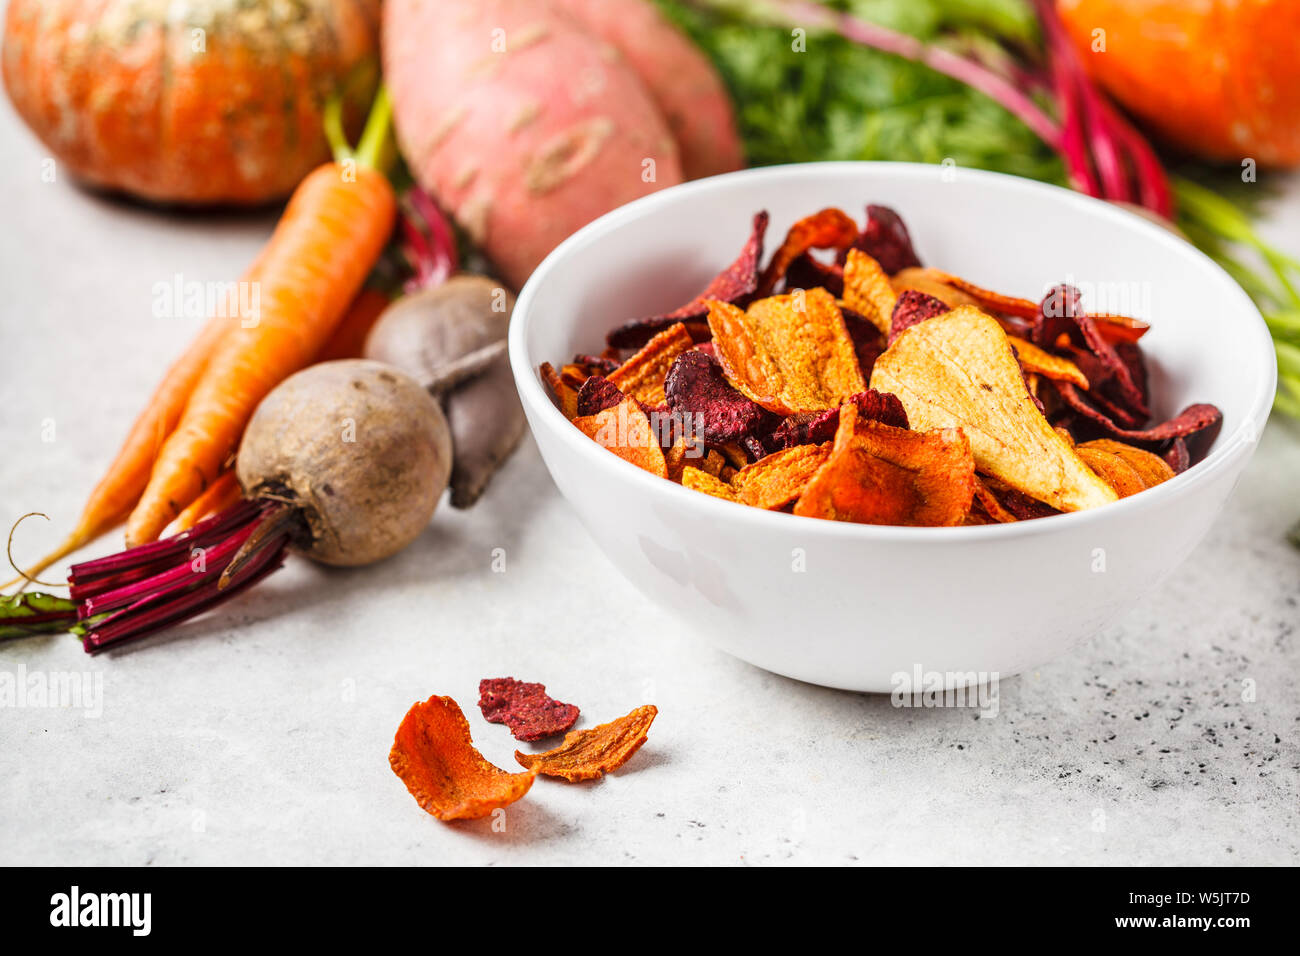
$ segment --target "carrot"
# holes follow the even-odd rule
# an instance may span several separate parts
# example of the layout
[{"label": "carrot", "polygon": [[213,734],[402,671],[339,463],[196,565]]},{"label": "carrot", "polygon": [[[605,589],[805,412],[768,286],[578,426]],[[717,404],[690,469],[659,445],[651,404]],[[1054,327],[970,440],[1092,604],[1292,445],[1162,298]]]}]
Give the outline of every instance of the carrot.
[{"label": "carrot", "polygon": [[179,533],[188,530],[207,516],[218,513],[238,502],[242,496],[242,492],[233,469],[224,472],[178,516],[175,522],[174,533]]},{"label": "carrot", "polygon": [[388,296],[373,288],[365,287],[359,292],[332,336],[316,358],[316,362],[361,357],[366,338],[378,318],[391,303]]},{"label": "carrot", "polygon": [[256,406],[279,382],[310,363],[329,340],[387,242],[396,218],[396,199],[387,178],[373,166],[384,147],[390,110],[382,90],[356,156],[323,165],[307,176],[297,188],[263,254],[258,277],[260,313],[252,327],[232,326],[219,342],[188,400],[179,422],[160,451],[148,483],[127,524],[128,546],[151,541],[215,479],[235,448]]}]

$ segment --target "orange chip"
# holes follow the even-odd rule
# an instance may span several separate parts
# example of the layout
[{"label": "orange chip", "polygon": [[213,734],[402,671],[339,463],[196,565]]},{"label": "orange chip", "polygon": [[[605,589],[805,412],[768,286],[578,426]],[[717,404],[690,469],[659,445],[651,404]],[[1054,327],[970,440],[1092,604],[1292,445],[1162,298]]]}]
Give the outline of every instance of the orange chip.
[{"label": "orange chip", "polygon": [[543,362],[540,367],[540,373],[565,417],[571,421],[577,416],[577,390],[564,381],[562,376],[550,364]]},{"label": "orange chip", "polygon": [[708,319],[716,352],[729,381],[747,397],[781,416],[835,407],[866,388],[853,344],[833,295],[823,289],[815,288],[755,301],[746,311],[717,300],[711,301]]},{"label": "orange chip", "polygon": [[643,347],[606,378],[626,395],[652,406],[665,405],[664,381],[676,357],[683,352],[693,348],[694,342],[684,323],[677,323],[652,337]]},{"label": "orange chip", "polygon": [[684,487],[733,502],[739,501],[735,488],[730,484],[698,468],[688,465],[683,470],[681,483]]},{"label": "orange chip", "polygon": [[1050,379],[1070,382],[1085,390],[1089,388],[1088,379],[1075,363],[1068,359],[1052,354],[1021,338],[1013,335],[1007,335],[1008,339],[1024,372],[1043,376]]},{"label": "orange chip", "polygon": [[932,296],[947,305],[950,309],[965,305],[978,305],[975,299],[934,277],[931,270],[921,267],[908,267],[891,276],[891,285],[897,295],[910,289]]},{"label": "orange chip", "polygon": [[1105,481],[1111,486],[1119,497],[1125,497],[1147,489],[1174,477],[1174,471],[1163,458],[1133,446],[1109,439],[1100,439],[1077,445],[1076,451],[1082,460]]},{"label": "orange chip", "polygon": [[961,427],[969,440],[981,473],[996,477],[1017,490],[1059,510],[1076,511],[1113,502],[1117,494],[1089,468],[1050,425],[1029,394],[1021,368],[999,323],[974,307],[963,306],[909,328],[879,357],[872,370],[872,387],[898,396],[914,429]]},{"label": "orange chip", "polygon": [[850,402],[840,407],[838,426],[831,453],[806,488],[793,509],[796,515],[871,524],[923,526],[949,526],[962,524],[970,511],[975,487],[974,460],[968,440],[959,427],[921,433],[869,421],[859,421],[857,406]]},{"label": "orange chip", "polygon": [[668,451],[664,453],[668,479],[681,483],[685,467],[692,467],[715,474],[721,468],[722,457],[711,449],[706,453],[702,444],[688,444],[683,436],[677,436]]},{"label": "orange chip", "polygon": [[651,724],[658,712],[654,705],[645,705],[614,721],[589,729],[570,732],[559,747],[540,754],[525,754],[516,750],[515,758],[523,766],[536,773],[562,778],[571,782],[595,779],[622,766],[644,744]]},{"label": "orange chip", "polygon": [[984,513],[995,523],[1013,523],[1019,520],[1016,516],[1006,509],[982,480],[976,475],[974,492],[976,500]]},{"label": "orange chip", "polygon": [[648,417],[636,401],[627,398],[619,404],[592,415],[573,418],[573,424],[589,437],[618,456],[659,477],[668,478],[668,468],[664,453]]},{"label": "orange chip", "polygon": [[844,301],[847,306],[867,318],[888,338],[891,329],[893,312],[897,300],[897,295],[888,276],[875,259],[858,249],[849,249],[844,269]]},{"label": "orange chip", "polygon": [[[916,269],[913,277],[923,277],[926,281],[942,283],[963,293],[985,310],[1002,313],[1034,322],[1039,316],[1039,303],[1017,297],[1004,295],[981,287],[959,277],[934,268]],[[1110,313],[1089,313],[1089,317],[1097,323],[1098,331],[1109,341],[1137,342],[1149,329],[1149,325],[1141,320]]]},{"label": "orange chip", "polygon": [[791,447],[766,456],[740,470],[732,481],[740,501],[745,504],[770,510],[779,510],[799,498],[805,487],[831,453],[830,442],[822,445],[808,444]]},{"label": "orange chip", "polygon": [[426,701],[412,705],[398,728],[390,754],[390,765],[422,808],[440,820],[473,819],[485,816],[520,799],[531,788],[536,772],[508,773],[489,763],[473,746],[469,726],[459,706],[450,697],[432,696]]},{"label": "orange chip", "polygon": [[770,294],[795,260],[812,249],[845,249],[855,242],[858,236],[858,227],[851,217],[838,208],[826,208],[797,222],[792,226],[761,277],[755,297],[762,298]]}]

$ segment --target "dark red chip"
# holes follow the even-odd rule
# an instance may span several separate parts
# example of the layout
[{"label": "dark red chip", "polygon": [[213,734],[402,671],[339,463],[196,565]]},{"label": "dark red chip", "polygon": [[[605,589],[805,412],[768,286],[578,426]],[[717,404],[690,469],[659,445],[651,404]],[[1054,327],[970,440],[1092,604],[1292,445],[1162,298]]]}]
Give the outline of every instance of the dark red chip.
[{"label": "dark red chip", "polygon": [[624,397],[619,388],[607,379],[598,375],[592,375],[580,387],[577,394],[577,415],[581,417],[593,415],[620,404]]},{"label": "dark red chip", "polygon": [[843,297],[844,279],[843,266],[837,263],[823,263],[806,252],[792,262],[785,275],[785,291],[796,289],[808,289],[818,287],[824,288],[837,298]]},{"label": "dark red chip", "polygon": [[891,317],[891,326],[889,336],[889,344],[893,343],[902,332],[925,320],[950,311],[950,307],[935,297],[915,289],[906,289],[898,296]]},{"label": "dark red chip", "polygon": [[1134,377],[1134,369],[1122,359],[1116,349],[1102,334],[1093,318],[1084,310],[1080,291],[1073,286],[1062,284],[1051,288],[1040,302],[1032,339],[1035,345],[1053,352],[1062,334],[1096,360],[1081,367],[1090,384],[1090,392],[1107,397],[1113,404],[1125,409],[1132,420],[1143,421],[1150,415],[1144,388],[1140,388]]},{"label": "dark red chip", "polygon": [[718,362],[700,350],[692,349],[681,354],[675,359],[665,379],[665,392],[669,406],[675,418],[684,418],[689,415],[699,416],[704,441],[713,444],[723,444],[745,438],[768,435],[778,424],[779,418],[741,393],[728,382]]},{"label": "dark red chip", "polygon": [[892,275],[906,268],[920,267],[921,263],[913,248],[909,233],[901,217],[891,208],[880,205],[868,205],[866,225],[854,245],[875,259],[885,273]]},{"label": "dark red chip", "polygon": [[765,233],[770,218],[764,210],[754,217],[751,235],[736,260],[710,281],[703,291],[686,304],[664,315],[630,320],[607,334],[607,344],[624,350],[639,348],[658,332],[678,322],[684,322],[697,342],[708,338],[707,324],[703,321],[707,313],[707,300],[714,299],[743,306],[754,293],[758,285]]},{"label": "dark red chip", "polygon": [[1030,520],[1060,514],[1058,510],[1015,489],[1000,484],[995,487],[994,483],[986,479],[986,486],[1002,506],[1019,520]]},{"label": "dark red chip", "polygon": [[1185,439],[1177,436],[1170,444],[1169,448],[1164,454],[1164,459],[1176,474],[1180,474],[1187,470],[1191,464],[1190,454]]},{"label": "dark red chip", "polygon": [[1157,450],[1178,438],[1184,441],[1190,464],[1199,461],[1209,450],[1222,427],[1222,413],[1215,405],[1200,403],[1191,405],[1169,420],[1146,429],[1130,429],[1121,427],[1094,404],[1070,382],[1054,381],[1053,385],[1066,405],[1076,414],[1075,429],[1086,433],[1092,432]]},{"label": "dark red chip", "polygon": [[875,362],[886,348],[886,342],[876,326],[859,313],[841,305],[841,312],[845,322],[846,328],[853,343],[864,381],[869,381]]},{"label": "dark red chip", "polygon": [[[831,408],[816,412],[789,416],[773,433],[768,443],[773,451],[805,444],[820,444],[834,439],[839,419],[839,408]],[[907,414],[900,400],[893,394],[869,389],[851,397],[851,401],[858,407],[858,421],[871,420],[895,427],[906,429],[909,425]]]},{"label": "dark red chip", "polygon": [[579,353],[574,358],[574,363],[586,367],[594,374],[609,375],[618,369],[619,363],[613,359],[603,356],[583,354]]},{"label": "dark red chip", "polygon": [[580,713],[577,706],[556,701],[547,695],[543,684],[522,682],[510,677],[480,680],[479,689],[479,708],[488,722],[505,724],[517,740],[532,741],[559,734],[571,729]]}]

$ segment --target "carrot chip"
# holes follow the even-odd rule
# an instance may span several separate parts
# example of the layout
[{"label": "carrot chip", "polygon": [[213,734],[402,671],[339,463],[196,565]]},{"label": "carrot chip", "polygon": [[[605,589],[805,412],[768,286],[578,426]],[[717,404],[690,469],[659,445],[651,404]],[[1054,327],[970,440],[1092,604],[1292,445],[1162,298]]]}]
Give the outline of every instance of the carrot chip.
[{"label": "carrot chip", "polygon": [[836,208],[826,208],[797,222],[791,227],[781,245],[776,251],[759,281],[756,297],[761,298],[769,294],[794,262],[812,249],[829,249],[844,250],[857,240],[859,233],[855,221],[841,210]]},{"label": "carrot chip", "polygon": [[681,482],[684,487],[733,502],[739,501],[736,491],[732,484],[693,466],[688,465],[683,469]]},{"label": "carrot chip", "polygon": [[890,336],[892,319],[897,297],[888,276],[875,259],[858,249],[850,249],[846,260],[844,274],[844,301],[846,305],[872,322],[883,335]]},{"label": "carrot chip", "polygon": [[515,753],[516,760],[533,773],[562,778],[571,782],[595,779],[622,766],[646,741],[650,726],[658,712],[654,705],[645,705],[614,721],[592,728],[569,733],[558,748],[538,754]]},{"label": "carrot chip", "polygon": [[668,468],[664,453],[648,417],[636,401],[629,398],[616,405],[592,415],[573,418],[573,424],[589,437],[618,456],[659,477],[668,478]]},{"label": "carrot chip", "polygon": [[666,401],[664,387],[665,379],[677,356],[691,349],[695,343],[685,325],[677,323],[652,337],[650,341],[608,377],[608,381],[618,388],[626,395],[652,406],[664,405]]},{"label": "carrot chip", "polygon": [[1100,439],[1077,445],[1076,451],[1082,460],[1105,481],[1111,486],[1119,497],[1125,497],[1147,489],[1174,477],[1174,470],[1165,460],[1152,453],[1127,444],[1107,439]]},{"label": "carrot chip", "polygon": [[567,419],[573,420],[577,414],[577,390],[564,381],[560,373],[556,371],[552,365],[544,362],[540,367],[540,374],[551,392],[554,400]]},{"label": "carrot chip", "polygon": [[785,449],[766,456],[742,468],[733,479],[732,483],[741,503],[769,510],[780,510],[800,497],[805,487],[828,457],[831,451],[829,443],[824,445],[804,444]]},{"label": "carrot chip", "polygon": [[761,299],[744,311],[724,302],[712,301],[708,319],[718,357],[730,383],[760,406],[781,415],[821,410],[838,405],[866,388],[852,340],[834,297],[819,288]]},{"label": "carrot chip", "polygon": [[398,728],[389,757],[390,766],[422,808],[440,820],[471,819],[483,817],[520,799],[530,788],[537,771],[510,773],[491,765],[473,746],[469,726],[460,708],[451,697],[435,696],[412,706]]},{"label": "carrot chip", "polygon": [[840,408],[839,424],[831,452],[799,497],[794,509],[796,515],[871,524],[943,526],[960,525],[970,511],[975,487],[974,460],[967,438],[959,428],[943,429],[922,433],[870,421],[860,421],[857,406],[849,402]]},{"label": "carrot chip", "polygon": [[921,323],[904,332],[875,363],[871,387],[896,394],[906,410],[912,427],[920,430],[959,427],[966,432],[980,473],[995,476],[1014,488],[1059,510],[1076,511],[1116,501],[1116,493],[1081,460],[1051,427],[1030,394],[1009,341],[997,321],[974,307],[964,306]]}]

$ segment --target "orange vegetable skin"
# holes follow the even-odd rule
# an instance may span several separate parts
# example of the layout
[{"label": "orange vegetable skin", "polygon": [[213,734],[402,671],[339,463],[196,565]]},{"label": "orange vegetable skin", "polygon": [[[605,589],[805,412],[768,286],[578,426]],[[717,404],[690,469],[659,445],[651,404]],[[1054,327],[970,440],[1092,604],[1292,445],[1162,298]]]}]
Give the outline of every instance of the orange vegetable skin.
[{"label": "orange vegetable skin", "polygon": [[379,0],[319,0],[305,4],[259,2],[237,5],[224,0],[189,0],[181,5],[163,0],[10,0],[6,13],[3,52],[3,80],[16,111],[63,165],[90,184],[161,202],[193,204],[258,204],[284,196],[329,154],[321,123],[325,95],[345,88],[362,102],[370,97],[377,77]]},{"label": "orange vegetable skin", "polygon": [[1300,26],[1300,4],[1292,0],[1199,0],[1059,0],[1057,7],[1088,70],[1110,94],[1166,140],[1206,158],[1236,163],[1252,158],[1264,166],[1293,166],[1300,162],[1300,56],[1296,55]]}]

